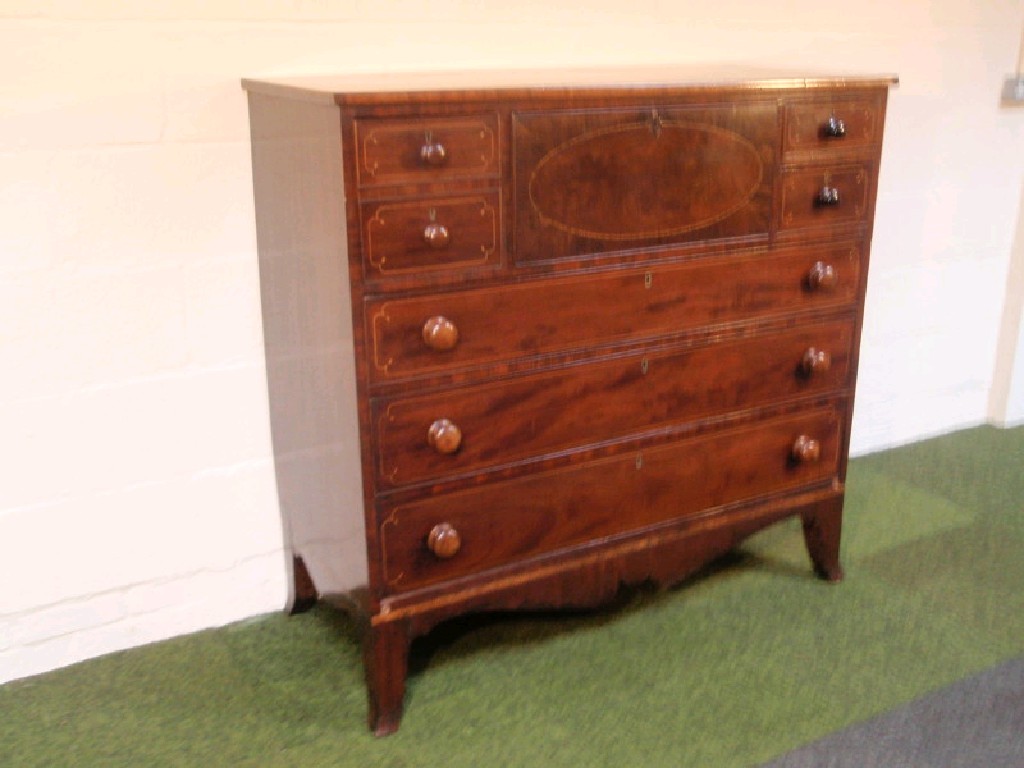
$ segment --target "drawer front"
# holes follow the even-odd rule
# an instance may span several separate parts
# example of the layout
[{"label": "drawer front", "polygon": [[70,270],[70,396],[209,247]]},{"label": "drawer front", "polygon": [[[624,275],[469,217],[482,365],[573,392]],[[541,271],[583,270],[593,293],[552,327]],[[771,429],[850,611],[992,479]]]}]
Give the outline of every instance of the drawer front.
[{"label": "drawer front", "polygon": [[374,423],[378,425],[378,478],[381,486],[397,486],[468,472],[544,454],[626,438],[642,431],[763,405],[805,395],[825,393],[844,387],[848,381],[853,329],[851,322],[836,323],[693,349],[631,355],[609,361],[482,386],[449,390],[425,396],[377,401],[374,405]]},{"label": "drawer front", "polygon": [[515,258],[517,262],[545,261],[626,250],[642,245],[765,235],[769,230],[775,152],[780,114],[775,102],[757,102],[725,107],[649,108],[514,113],[513,142],[515,181]]},{"label": "drawer front", "polygon": [[782,230],[861,223],[867,218],[871,173],[865,165],[803,168],[786,171],[782,175],[779,225]]},{"label": "drawer front", "polygon": [[500,198],[496,191],[468,196],[418,200],[407,200],[362,204],[361,209],[364,239],[364,269],[368,277],[374,277],[459,268],[495,266],[499,259]]},{"label": "drawer front", "polygon": [[[525,358],[612,343],[676,334],[687,329],[803,310],[850,305],[855,301],[859,284],[860,254],[858,245],[839,245],[756,256],[723,258],[680,265],[625,270],[574,278],[562,278],[406,299],[369,301],[366,312],[372,380],[390,381],[492,364],[503,364]],[[447,330],[439,344],[425,328],[440,324]],[[812,273],[826,267],[830,279],[818,282]]]},{"label": "drawer front", "polygon": [[[820,409],[801,415],[775,419],[756,425],[617,456],[575,467],[401,505],[383,511],[380,532],[385,584],[393,591],[403,591],[488,569],[570,546],[623,533],[678,518],[701,514],[718,507],[829,480],[837,472],[842,416],[834,409]],[[803,459],[794,458],[802,439]]]},{"label": "drawer front", "polygon": [[786,124],[784,146],[785,151],[820,150],[839,153],[848,150],[878,145],[881,141],[883,112],[881,102],[876,99],[828,99],[809,102],[790,103],[786,107]]},{"label": "drawer front", "polygon": [[460,178],[497,177],[499,173],[498,121],[496,113],[452,118],[415,118],[394,120],[356,119],[354,128],[357,153],[357,179],[361,186],[434,182]]}]

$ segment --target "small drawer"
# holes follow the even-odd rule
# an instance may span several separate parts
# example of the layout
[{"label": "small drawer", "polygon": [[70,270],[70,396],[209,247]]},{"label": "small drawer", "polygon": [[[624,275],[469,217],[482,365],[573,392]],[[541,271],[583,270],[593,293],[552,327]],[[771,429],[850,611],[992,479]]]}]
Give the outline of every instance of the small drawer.
[{"label": "small drawer", "polygon": [[387,382],[488,366],[504,366],[529,358],[645,339],[676,336],[692,329],[799,311],[852,305],[856,299],[860,277],[860,245],[848,243],[825,247],[782,250],[775,253],[711,259],[684,264],[612,271],[581,277],[540,279],[516,284],[389,300],[368,300],[365,315],[372,382]]},{"label": "small drawer", "polygon": [[363,119],[355,121],[354,133],[357,152],[357,182],[363,186],[430,182],[473,177],[498,177],[499,171],[498,119],[495,113],[453,118],[415,118],[396,120]]},{"label": "small drawer", "polygon": [[384,582],[389,590],[400,592],[497,567],[575,545],[627,533],[680,518],[709,513],[724,506],[825,483],[836,474],[841,442],[842,411],[825,408],[665,445],[632,451],[577,466],[382,509],[380,534]]},{"label": "small drawer", "polygon": [[785,152],[817,151],[840,152],[881,144],[883,109],[881,102],[876,99],[859,99],[845,100],[838,99],[807,102],[788,103],[785,110],[786,117],[784,147]]},{"label": "small drawer", "polygon": [[499,260],[500,197],[496,191],[468,196],[437,199],[409,200],[363,204],[360,209],[363,226],[364,254],[364,270],[368,278],[445,269],[494,266]]},{"label": "small drawer", "polygon": [[846,166],[808,167],[784,171],[781,181],[780,214],[779,228],[783,230],[850,224],[856,224],[866,219],[871,185],[871,174],[867,166],[860,164]]},{"label": "small drawer", "polygon": [[449,389],[428,395],[374,401],[373,411],[378,437],[378,478],[381,485],[395,487],[505,465],[534,457],[621,439],[646,431],[793,399],[839,391],[848,384],[853,331],[851,321],[831,323],[696,348],[632,354],[621,358],[477,386]]}]

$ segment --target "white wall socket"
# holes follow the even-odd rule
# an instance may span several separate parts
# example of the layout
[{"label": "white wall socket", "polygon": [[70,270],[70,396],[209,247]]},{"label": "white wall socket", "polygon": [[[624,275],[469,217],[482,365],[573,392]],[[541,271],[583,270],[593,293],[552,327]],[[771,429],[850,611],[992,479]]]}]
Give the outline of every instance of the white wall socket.
[{"label": "white wall socket", "polygon": [[1005,81],[1002,93],[1002,102],[1006,104],[1024,106],[1024,75],[1009,76]]}]

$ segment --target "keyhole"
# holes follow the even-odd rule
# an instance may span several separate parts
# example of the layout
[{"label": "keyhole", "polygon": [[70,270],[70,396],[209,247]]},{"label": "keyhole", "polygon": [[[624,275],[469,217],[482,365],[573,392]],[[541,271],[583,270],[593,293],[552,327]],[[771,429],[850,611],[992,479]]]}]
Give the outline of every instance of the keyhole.
[{"label": "keyhole", "polygon": [[655,138],[659,137],[663,125],[663,121],[657,109],[652,109],[650,118],[651,122],[650,128]]}]

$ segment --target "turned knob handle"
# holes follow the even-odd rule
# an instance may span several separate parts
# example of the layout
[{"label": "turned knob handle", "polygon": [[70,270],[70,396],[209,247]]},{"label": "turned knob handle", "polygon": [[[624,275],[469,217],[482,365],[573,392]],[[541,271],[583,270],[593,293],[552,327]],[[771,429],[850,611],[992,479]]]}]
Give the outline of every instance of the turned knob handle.
[{"label": "turned knob handle", "polygon": [[823,126],[822,130],[824,135],[829,138],[840,138],[844,137],[846,133],[846,129],[844,121],[840,119],[833,113]]},{"label": "turned knob handle", "polygon": [[838,188],[825,185],[820,190],[816,198],[816,204],[821,207],[834,207],[840,205],[840,193]]},{"label": "turned knob handle", "polygon": [[831,291],[836,287],[838,280],[838,276],[833,266],[821,261],[817,261],[810,269],[807,276],[807,280],[809,287],[813,290],[822,290]]},{"label": "turned knob handle", "polygon": [[427,547],[438,559],[447,559],[453,557],[459,550],[461,546],[461,539],[457,530],[450,524],[445,522],[435,525],[428,534],[427,541]]},{"label": "turned knob handle", "polygon": [[434,421],[429,427],[427,437],[429,445],[441,454],[452,454],[461,446],[462,435],[460,428],[450,420],[442,418]]},{"label": "turned knob handle", "polygon": [[448,245],[450,238],[448,229],[443,225],[435,223],[431,223],[424,228],[423,235],[424,241],[433,248],[438,249],[442,249]]},{"label": "turned knob handle", "polygon": [[426,320],[422,329],[422,339],[427,346],[436,351],[445,351],[454,348],[458,340],[458,330],[454,323],[445,317],[440,315],[431,317]]},{"label": "turned knob handle", "polygon": [[805,375],[809,375],[828,371],[831,366],[831,356],[829,352],[812,347],[810,347],[805,352],[801,361],[801,369]]},{"label": "turned knob handle", "polygon": [[791,457],[798,463],[812,463],[818,461],[820,457],[820,443],[815,439],[806,435],[800,435],[795,441],[791,450]]},{"label": "turned knob handle", "polygon": [[447,160],[447,154],[445,146],[439,142],[431,140],[429,136],[420,149],[420,159],[425,165],[433,167],[439,167],[445,164]]}]

